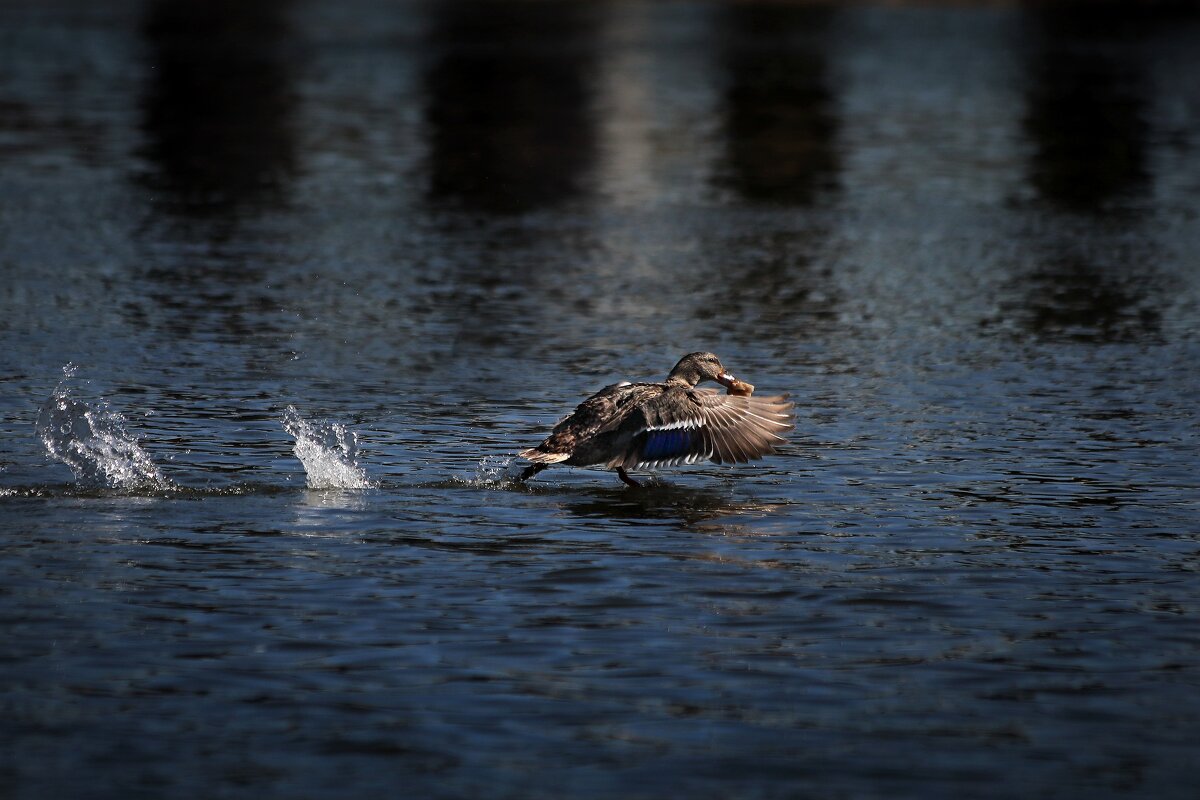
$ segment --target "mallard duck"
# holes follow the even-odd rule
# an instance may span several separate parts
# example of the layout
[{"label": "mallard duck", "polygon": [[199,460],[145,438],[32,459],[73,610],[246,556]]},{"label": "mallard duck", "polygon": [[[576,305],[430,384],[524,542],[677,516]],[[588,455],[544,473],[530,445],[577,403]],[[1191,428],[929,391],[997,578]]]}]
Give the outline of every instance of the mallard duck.
[{"label": "mallard duck", "polygon": [[[539,446],[522,451],[519,456],[533,463],[518,478],[523,482],[556,462],[574,466],[602,465],[615,469],[620,480],[631,486],[640,486],[626,471],[696,463],[708,459],[715,463],[744,462],[765,456],[786,441],[780,434],[793,427],[788,396],[752,397],[753,386],[731,376],[713,353],[699,352],[683,356],[662,383],[639,383],[623,382],[605,387],[578,406],[572,414],[560,422]],[[698,382],[713,380],[728,388],[728,395],[711,388],[697,388]]]}]

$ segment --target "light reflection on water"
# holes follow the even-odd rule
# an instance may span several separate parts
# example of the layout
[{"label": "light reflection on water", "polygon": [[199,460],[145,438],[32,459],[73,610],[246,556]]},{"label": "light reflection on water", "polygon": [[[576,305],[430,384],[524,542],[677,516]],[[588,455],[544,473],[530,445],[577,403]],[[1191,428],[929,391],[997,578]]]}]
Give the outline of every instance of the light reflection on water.
[{"label": "light reflection on water", "polygon": [[[1181,75],[1196,74],[1197,15],[1186,7],[1095,8],[1092,21],[1057,6],[911,9],[774,4],[304,3],[121,2],[100,8],[65,1],[0,8],[0,509],[7,533],[0,545],[0,780],[14,797],[121,795],[325,796],[407,789],[427,796],[1012,796],[1191,796],[1197,712],[1197,280],[1200,100]],[[534,443],[583,395],[619,378],[659,378],[681,353],[704,347],[765,391],[792,393],[799,422],[788,450],[760,464],[665,473],[634,493],[603,471],[556,469],[519,488],[503,480],[516,450]],[[33,423],[68,361],[79,365],[81,403],[106,401],[173,488],[157,492],[80,486],[44,450]],[[352,430],[373,489],[311,490],[280,419],[290,404]]]}]

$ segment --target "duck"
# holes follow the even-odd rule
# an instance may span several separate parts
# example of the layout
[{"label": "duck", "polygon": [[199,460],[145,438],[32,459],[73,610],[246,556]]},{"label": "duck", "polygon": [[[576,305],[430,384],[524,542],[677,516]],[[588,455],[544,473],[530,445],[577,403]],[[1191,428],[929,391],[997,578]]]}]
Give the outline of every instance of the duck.
[{"label": "duck", "polygon": [[[623,381],[605,387],[582,402],[572,413],[560,421],[538,446],[520,451],[519,456],[531,464],[517,478],[522,483],[552,465],[589,466],[599,465],[615,470],[621,481],[634,488],[642,485],[627,474],[634,471],[698,463],[707,460],[717,464],[743,463],[769,455],[787,441],[782,434],[795,427],[788,395],[753,396],[754,386],[732,376],[712,352],[693,352],[682,357],[661,383]],[[728,389],[724,395],[714,388],[697,386],[704,381],[714,381]]]}]

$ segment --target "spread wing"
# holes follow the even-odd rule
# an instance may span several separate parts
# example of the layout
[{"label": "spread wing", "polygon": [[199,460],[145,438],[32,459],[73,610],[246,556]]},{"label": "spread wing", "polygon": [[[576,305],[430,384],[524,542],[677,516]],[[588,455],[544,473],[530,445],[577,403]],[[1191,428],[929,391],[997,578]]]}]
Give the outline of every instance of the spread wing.
[{"label": "spread wing", "polygon": [[641,406],[638,430],[634,430],[630,448],[610,465],[633,469],[665,467],[710,460],[716,463],[744,462],[768,455],[787,440],[781,435],[793,427],[790,401],[784,396],[737,396],[722,394],[710,389],[682,389],[666,392]]}]

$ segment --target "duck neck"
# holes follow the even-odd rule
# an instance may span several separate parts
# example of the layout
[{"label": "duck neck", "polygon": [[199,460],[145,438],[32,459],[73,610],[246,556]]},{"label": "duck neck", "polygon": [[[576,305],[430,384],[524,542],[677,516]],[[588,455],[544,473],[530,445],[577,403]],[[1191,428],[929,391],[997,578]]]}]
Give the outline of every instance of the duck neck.
[{"label": "duck neck", "polygon": [[672,371],[670,375],[666,378],[666,383],[680,385],[690,388],[695,386],[700,380],[700,376],[688,370],[681,370],[679,371]]}]

